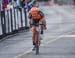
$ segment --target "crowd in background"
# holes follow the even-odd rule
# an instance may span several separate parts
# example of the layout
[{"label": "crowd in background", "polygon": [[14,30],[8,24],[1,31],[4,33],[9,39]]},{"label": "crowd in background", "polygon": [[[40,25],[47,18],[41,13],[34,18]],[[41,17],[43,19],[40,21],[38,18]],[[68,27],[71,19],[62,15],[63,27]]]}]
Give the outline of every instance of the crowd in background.
[{"label": "crowd in background", "polygon": [[1,0],[0,3],[0,11],[1,11],[8,8],[24,8],[28,10],[29,11],[31,7],[32,7],[35,2],[35,0],[30,1],[32,0],[27,1],[29,0]]},{"label": "crowd in background", "polygon": [[[14,7],[14,8],[17,7],[17,8],[21,8],[22,7],[22,8],[26,8],[29,11],[31,7],[32,7],[36,0],[0,0],[0,11],[1,11],[7,8],[13,8]],[[59,4],[66,3],[67,4],[66,1],[69,2],[70,5],[72,1],[75,6],[75,0],[63,0],[61,1],[61,0],[54,0],[54,2],[56,3],[56,1],[59,1]],[[38,0],[38,1],[47,1],[47,0]],[[49,0],[50,1],[50,0]],[[63,2],[62,2],[63,1]],[[70,2],[69,1],[70,1]]]}]

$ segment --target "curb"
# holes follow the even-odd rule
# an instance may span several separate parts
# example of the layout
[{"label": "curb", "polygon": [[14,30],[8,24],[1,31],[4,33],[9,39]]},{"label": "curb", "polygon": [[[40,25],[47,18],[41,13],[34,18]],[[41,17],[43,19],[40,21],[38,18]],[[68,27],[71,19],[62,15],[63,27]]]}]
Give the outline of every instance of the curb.
[{"label": "curb", "polygon": [[20,33],[24,32],[28,32],[29,31],[29,27],[24,27],[22,28],[18,29],[20,30],[15,30],[9,33],[4,34],[0,35],[0,42],[8,38],[14,37],[15,36],[19,34]]}]

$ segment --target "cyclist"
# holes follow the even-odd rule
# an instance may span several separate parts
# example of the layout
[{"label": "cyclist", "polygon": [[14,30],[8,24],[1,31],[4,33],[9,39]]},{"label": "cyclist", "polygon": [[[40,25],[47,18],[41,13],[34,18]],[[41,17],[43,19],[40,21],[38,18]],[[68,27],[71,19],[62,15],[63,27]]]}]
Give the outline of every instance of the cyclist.
[{"label": "cyclist", "polygon": [[28,16],[30,20],[29,23],[31,27],[32,33],[33,46],[34,46],[33,50],[35,50],[35,45],[36,43],[35,42],[36,38],[35,40],[36,35],[35,37],[36,28],[38,28],[40,23],[41,27],[40,30],[41,28],[41,34],[43,34],[44,27],[46,27],[45,24],[46,26],[46,21],[44,20],[44,16],[43,12],[39,10],[36,6],[35,4],[30,10],[29,12],[29,16]]}]

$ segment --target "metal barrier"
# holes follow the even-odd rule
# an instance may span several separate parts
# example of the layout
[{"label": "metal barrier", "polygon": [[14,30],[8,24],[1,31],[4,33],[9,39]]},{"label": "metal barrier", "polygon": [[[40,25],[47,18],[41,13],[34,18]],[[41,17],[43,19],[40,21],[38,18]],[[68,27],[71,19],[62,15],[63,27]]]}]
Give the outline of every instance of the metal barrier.
[{"label": "metal barrier", "polygon": [[29,28],[28,25],[27,21],[28,23],[27,18],[27,14],[25,9],[21,8],[17,9],[19,8],[15,8],[13,9],[7,9],[3,11],[1,11],[0,20],[0,39],[8,35],[16,33],[21,30],[28,29]]}]

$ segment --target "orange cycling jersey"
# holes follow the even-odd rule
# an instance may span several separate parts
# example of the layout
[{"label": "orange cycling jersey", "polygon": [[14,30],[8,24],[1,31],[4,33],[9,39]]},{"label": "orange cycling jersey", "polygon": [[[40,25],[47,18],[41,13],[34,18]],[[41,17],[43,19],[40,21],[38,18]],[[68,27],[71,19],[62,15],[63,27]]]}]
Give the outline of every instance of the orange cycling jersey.
[{"label": "orange cycling jersey", "polygon": [[32,7],[29,13],[30,15],[31,13],[31,19],[35,19],[39,20],[42,19],[42,16],[41,16],[39,11],[38,8],[34,7]]}]

